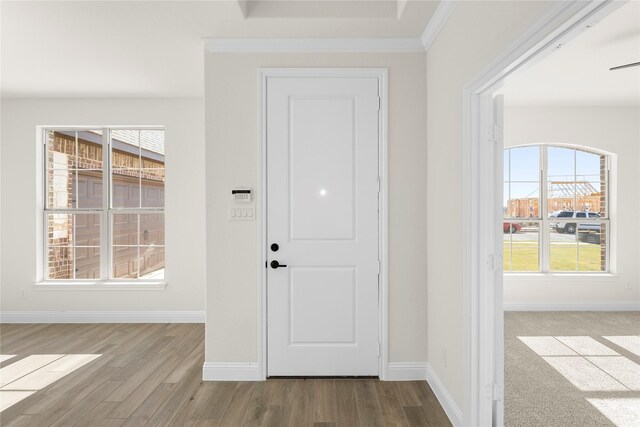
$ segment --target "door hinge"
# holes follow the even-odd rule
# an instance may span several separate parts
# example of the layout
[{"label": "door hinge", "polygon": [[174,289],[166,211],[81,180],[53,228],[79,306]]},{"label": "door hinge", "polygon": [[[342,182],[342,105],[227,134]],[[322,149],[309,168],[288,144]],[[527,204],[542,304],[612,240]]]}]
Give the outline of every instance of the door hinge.
[{"label": "door hinge", "polygon": [[494,123],[492,127],[491,138],[493,142],[497,144],[500,141],[502,141],[503,131],[502,126],[498,126],[500,125]]},{"label": "door hinge", "polygon": [[503,401],[503,386],[495,383],[491,383],[486,385],[486,397],[488,400],[497,401]]},{"label": "door hinge", "polygon": [[379,175],[377,178],[378,189],[378,193],[382,192],[381,191],[381,178]]},{"label": "door hinge", "polygon": [[487,260],[487,264],[492,271],[500,271],[503,267],[503,255],[501,254],[491,254],[493,255],[489,255]]},{"label": "door hinge", "polygon": [[381,107],[381,99],[379,96],[377,99],[377,110],[380,111]]},{"label": "door hinge", "polygon": [[377,272],[379,276],[381,269],[381,265],[380,260],[378,260],[377,265]]},{"label": "door hinge", "polygon": [[382,343],[378,342],[378,350],[377,352],[378,358],[381,354],[381,344]]}]

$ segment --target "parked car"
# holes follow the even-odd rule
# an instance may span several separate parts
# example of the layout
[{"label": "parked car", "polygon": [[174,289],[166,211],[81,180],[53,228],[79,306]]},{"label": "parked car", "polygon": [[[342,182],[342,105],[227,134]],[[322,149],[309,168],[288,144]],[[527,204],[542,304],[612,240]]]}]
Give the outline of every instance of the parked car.
[{"label": "parked car", "polygon": [[[599,223],[580,223],[579,226],[575,223],[571,222],[557,222],[550,225],[559,233],[575,234],[577,227],[579,231],[594,231],[599,232],[601,227]],[[549,218],[574,218],[578,220],[581,218],[600,219],[600,215],[595,212],[566,210],[562,211],[556,211],[549,215]]]},{"label": "parked car", "polygon": [[503,224],[503,232],[506,233],[516,233],[516,232],[521,230],[521,225],[517,223],[513,223],[505,222]]}]

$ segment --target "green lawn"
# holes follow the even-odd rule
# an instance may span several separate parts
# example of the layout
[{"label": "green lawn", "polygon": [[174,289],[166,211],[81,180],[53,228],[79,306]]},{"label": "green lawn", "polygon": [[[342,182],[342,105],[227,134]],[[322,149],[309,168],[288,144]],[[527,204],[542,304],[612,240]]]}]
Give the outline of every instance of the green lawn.
[{"label": "green lawn", "polygon": [[[504,267],[504,271],[525,272],[534,271],[538,271],[538,245],[534,243],[518,242],[514,242],[510,252],[509,242],[504,242],[503,247]],[[577,247],[573,244],[551,244],[550,265],[551,271],[561,272],[576,271],[576,257]],[[600,245],[594,244],[579,244],[579,254],[578,271],[601,271],[600,256]]]}]

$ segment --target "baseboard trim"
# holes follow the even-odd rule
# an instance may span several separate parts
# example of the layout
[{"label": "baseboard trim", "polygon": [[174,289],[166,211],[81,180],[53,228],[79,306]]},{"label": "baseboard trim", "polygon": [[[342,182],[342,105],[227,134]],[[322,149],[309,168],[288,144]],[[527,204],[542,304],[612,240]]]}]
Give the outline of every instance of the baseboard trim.
[{"label": "baseboard trim", "polygon": [[417,362],[392,362],[387,364],[386,371],[386,381],[403,381],[426,380],[426,373],[427,363]]},{"label": "baseboard trim", "polygon": [[205,323],[205,311],[2,311],[0,314],[0,323]]},{"label": "baseboard trim", "polygon": [[203,365],[203,381],[258,381],[262,380],[257,363],[228,363],[206,362]]},{"label": "baseboard trim", "polygon": [[451,395],[433,369],[429,364],[427,364],[425,371],[426,375],[426,379],[428,383],[451,422],[454,427],[461,427],[463,424],[463,417],[462,412]]},{"label": "baseboard trim", "polygon": [[589,311],[640,311],[640,302],[617,301],[611,302],[570,302],[558,303],[536,302],[504,302],[503,307],[504,311]]}]

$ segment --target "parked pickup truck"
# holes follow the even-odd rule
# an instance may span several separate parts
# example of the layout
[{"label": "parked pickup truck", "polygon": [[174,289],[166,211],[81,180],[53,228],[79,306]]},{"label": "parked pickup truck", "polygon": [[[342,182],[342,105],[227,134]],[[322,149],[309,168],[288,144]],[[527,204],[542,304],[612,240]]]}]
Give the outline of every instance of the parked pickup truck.
[{"label": "parked pickup truck", "polygon": [[[550,225],[559,233],[575,234],[577,227],[579,231],[594,231],[599,232],[601,227],[599,222],[587,223],[579,223],[579,224],[571,222],[557,222]],[[563,211],[556,211],[549,215],[549,219],[558,218],[575,218],[578,222],[581,218],[600,219],[600,214],[593,212],[565,210]]]}]

